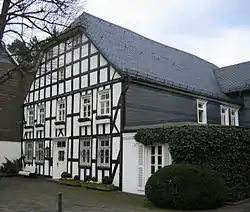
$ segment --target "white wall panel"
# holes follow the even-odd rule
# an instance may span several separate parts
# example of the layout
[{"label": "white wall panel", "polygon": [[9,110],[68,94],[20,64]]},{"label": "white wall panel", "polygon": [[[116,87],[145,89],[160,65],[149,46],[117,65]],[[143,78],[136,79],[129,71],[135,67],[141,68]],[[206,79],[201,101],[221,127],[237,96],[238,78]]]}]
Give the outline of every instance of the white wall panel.
[{"label": "white wall panel", "polygon": [[74,61],[78,60],[80,57],[80,48],[78,48],[74,50]]},{"label": "white wall panel", "polygon": [[66,92],[72,91],[71,90],[71,80],[67,80],[66,83]]},{"label": "white wall panel", "polygon": [[74,139],[73,152],[73,158],[78,158],[79,157],[78,152],[79,154],[79,139]]},{"label": "white wall panel", "polygon": [[58,59],[56,58],[52,60],[52,70],[56,70],[54,69],[58,68]]},{"label": "white wall panel", "polygon": [[102,82],[106,82],[108,80],[107,77],[108,68],[102,68],[104,69],[100,69],[100,80],[101,84]]},{"label": "white wall panel", "polygon": [[88,56],[88,44],[84,44],[86,45],[82,46],[82,51],[81,49],[82,55],[80,56],[84,57]]},{"label": "white wall panel", "polygon": [[74,95],[74,113],[79,113],[80,112],[79,109],[80,93],[78,93]]},{"label": "white wall panel", "polygon": [[71,110],[72,104],[72,96],[70,95],[68,96],[67,97],[67,114],[72,114]]},{"label": "white wall panel", "polygon": [[97,83],[97,71],[90,73],[90,85],[98,84]]},{"label": "white wall panel", "polygon": [[93,55],[90,59],[90,68],[91,70],[97,68],[98,66],[98,57],[96,54],[94,57]]},{"label": "white wall panel", "polygon": [[78,63],[74,63],[73,66],[73,75],[76,75],[80,73],[80,62],[76,62]]},{"label": "white wall panel", "polygon": [[59,94],[63,94],[64,92],[64,83],[62,81],[59,85]]},{"label": "white wall panel", "polygon": [[101,54],[100,57],[100,66],[102,66],[107,65],[107,61],[105,59]]},{"label": "white wall panel", "polygon": [[88,76],[87,75],[83,75],[82,77],[81,75],[81,88],[87,87],[88,85]]},{"label": "white wall panel", "polygon": [[71,61],[72,63],[72,52],[71,51],[67,53],[66,54],[66,64],[70,63]]},{"label": "white wall panel", "polygon": [[58,95],[57,94],[57,85],[53,85],[52,88],[52,96]]},{"label": "white wall panel", "polygon": [[91,54],[98,52],[97,51],[97,50],[93,44],[91,42]]},{"label": "white wall panel", "polygon": [[84,59],[86,60],[82,60],[81,63],[81,73],[87,72],[88,70],[88,59]]},{"label": "white wall panel", "polygon": [[59,67],[65,66],[64,65],[64,55],[61,55],[59,58]]},{"label": "white wall panel", "polygon": [[75,78],[73,80],[73,90],[78,90],[79,88],[79,77]]},{"label": "white wall panel", "polygon": [[65,74],[66,78],[72,77],[71,76],[71,65],[67,66],[66,67],[66,73]]},{"label": "white wall panel", "polygon": [[67,120],[66,127],[66,135],[67,137],[71,136],[71,131],[72,127],[71,120],[72,118],[71,117],[67,117],[67,118],[66,122]]}]

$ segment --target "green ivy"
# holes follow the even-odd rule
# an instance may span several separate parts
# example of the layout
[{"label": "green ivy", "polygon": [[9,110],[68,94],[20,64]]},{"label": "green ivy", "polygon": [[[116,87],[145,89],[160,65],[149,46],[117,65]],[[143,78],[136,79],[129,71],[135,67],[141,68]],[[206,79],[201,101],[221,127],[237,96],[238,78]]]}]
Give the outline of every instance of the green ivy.
[{"label": "green ivy", "polygon": [[135,140],[147,146],[148,145],[161,144],[168,143],[170,147],[170,152],[173,159],[173,163],[178,164],[186,163],[193,164],[197,164],[210,167],[220,172],[225,180],[227,186],[228,200],[235,201],[244,199],[250,196],[250,129],[245,128],[229,126],[189,125],[183,126],[175,126],[153,129],[142,129],[137,132],[135,136]]}]

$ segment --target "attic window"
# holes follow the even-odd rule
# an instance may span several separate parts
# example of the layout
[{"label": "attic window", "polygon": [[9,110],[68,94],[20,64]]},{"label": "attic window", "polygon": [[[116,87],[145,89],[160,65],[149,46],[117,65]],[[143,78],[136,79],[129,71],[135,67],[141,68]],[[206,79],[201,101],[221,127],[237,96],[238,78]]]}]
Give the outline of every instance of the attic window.
[{"label": "attic window", "polygon": [[199,124],[207,124],[207,111],[206,107],[207,101],[199,100],[197,100],[197,119]]},{"label": "attic window", "polygon": [[230,114],[231,120],[231,125],[235,126],[239,126],[238,110],[239,109],[235,109],[231,108],[230,112],[232,113]]}]

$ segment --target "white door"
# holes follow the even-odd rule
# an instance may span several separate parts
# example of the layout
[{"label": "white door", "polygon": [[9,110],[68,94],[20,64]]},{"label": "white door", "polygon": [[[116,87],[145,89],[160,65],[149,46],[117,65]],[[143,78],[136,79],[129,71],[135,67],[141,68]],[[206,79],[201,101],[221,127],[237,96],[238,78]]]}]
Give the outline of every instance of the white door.
[{"label": "white door", "polygon": [[57,179],[61,178],[61,175],[62,173],[67,171],[67,140],[56,140],[52,143],[54,143],[53,154],[53,179]]}]

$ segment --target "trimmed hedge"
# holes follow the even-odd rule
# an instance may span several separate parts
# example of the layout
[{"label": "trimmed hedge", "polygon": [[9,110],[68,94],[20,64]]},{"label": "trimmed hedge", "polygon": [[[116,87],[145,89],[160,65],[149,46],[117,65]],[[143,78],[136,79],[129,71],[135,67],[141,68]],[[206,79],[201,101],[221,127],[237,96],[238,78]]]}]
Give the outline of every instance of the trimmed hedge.
[{"label": "trimmed hedge", "polygon": [[210,167],[215,170],[219,171],[222,175],[226,183],[228,197],[228,201],[235,201],[244,199],[250,196],[250,130],[246,128],[229,126],[189,125],[183,126],[174,126],[155,129],[145,129],[139,130],[135,136],[135,140],[146,145],[169,143],[170,151],[174,165],[183,163],[203,165]]},{"label": "trimmed hedge", "polygon": [[145,193],[148,199],[158,207],[186,210],[214,209],[222,206],[225,201],[226,197],[226,188],[225,183],[220,173],[209,168],[206,168],[198,165],[184,164],[176,164],[161,168],[149,178],[146,184],[145,189]]}]

